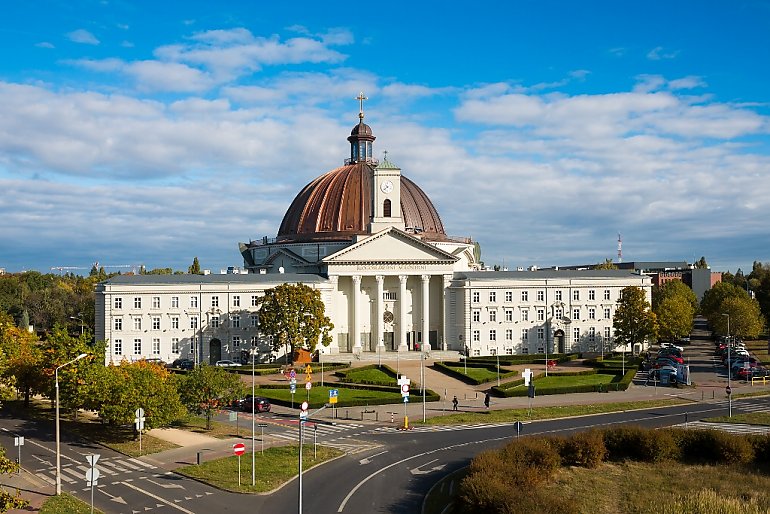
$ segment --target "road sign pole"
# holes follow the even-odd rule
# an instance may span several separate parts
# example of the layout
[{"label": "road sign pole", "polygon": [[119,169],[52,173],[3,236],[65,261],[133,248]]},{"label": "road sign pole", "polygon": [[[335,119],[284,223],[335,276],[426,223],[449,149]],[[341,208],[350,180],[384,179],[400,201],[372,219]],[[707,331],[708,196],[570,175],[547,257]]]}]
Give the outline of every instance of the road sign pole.
[{"label": "road sign pole", "polygon": [[240,488],[241,484],[241,455],[238,455],[238,485]]},{"label": "road sign pole", "polygon": [[[261,429],[261,453],[263,456],[264,452],[264,427],[260,427]],[[253,483],[252,485],[254,485]]]},{"label": "road sign pole", "polygon": [[315,424],[314,427],[314,459],[317,459],[317,424]]},{"label": "road sign pole", "polygon": [[299,441],[298,464],[298,514],[302,514],[302,460],[303,450],[302,446],[303,430],[303,421],[304,420],[300,419],[299,426]]}]

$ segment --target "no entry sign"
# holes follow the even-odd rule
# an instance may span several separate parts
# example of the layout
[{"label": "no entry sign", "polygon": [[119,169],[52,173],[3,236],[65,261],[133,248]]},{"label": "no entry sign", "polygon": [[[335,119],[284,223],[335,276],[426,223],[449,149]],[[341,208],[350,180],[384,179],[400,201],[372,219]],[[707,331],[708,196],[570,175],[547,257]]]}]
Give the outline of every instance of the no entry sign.
[{"label": "no entry sign", "polygon": [[235,455],[240,456],[244,454],[246,449],[245,445],[242,443],[237,443],[233,445],[233,451]]}]

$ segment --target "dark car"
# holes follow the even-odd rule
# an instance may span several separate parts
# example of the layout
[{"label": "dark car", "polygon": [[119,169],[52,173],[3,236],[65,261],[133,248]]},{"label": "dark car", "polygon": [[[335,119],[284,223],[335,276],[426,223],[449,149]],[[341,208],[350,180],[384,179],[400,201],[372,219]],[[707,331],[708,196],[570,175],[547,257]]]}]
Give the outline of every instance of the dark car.
[{"label": "dark car", "polygon": [[268,398],[260,397],[253,397],[249,395],[242,399],[236,400],[233,407],[244,412],[252,412],[252,399],[253,401],[253,412],[269,412],[271,408],[271,404]]},{"label": "dark car", "polygon": [[180,369],[185,370],[192,370],[195,364],[192,359],[177,359],[172,362],[171,367]]}]

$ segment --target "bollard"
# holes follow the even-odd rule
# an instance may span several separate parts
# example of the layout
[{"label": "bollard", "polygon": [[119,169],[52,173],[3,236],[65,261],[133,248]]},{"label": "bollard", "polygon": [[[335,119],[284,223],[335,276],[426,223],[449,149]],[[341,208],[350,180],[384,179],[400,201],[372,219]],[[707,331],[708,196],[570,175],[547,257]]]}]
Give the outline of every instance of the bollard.
[{"label": "bollard", "polygon": [[346,409],[346,419],[350,419],[349,416],[349,411],[350,410]]},{"label": "bollard", "polygon": [[365,412],[361,411],[361,421],[363,421],[364,417],[364,413]]},{"label": "bollard", "polygon": [[375,412],[375,420],[378,421],[379,413],[377,412]]},{"label": "bollard", "polygon": [[201,460],[202,452],[197,452],[197,455],[196,464],[199,465],[201,464]]},{"label": "bollard", "polygon": [[715,392],[716,391],[712,390],[712,400],[715,399]]},{"label": "bollard", "polygon": [[703,401],[704,400],[704,396],[705,392],[703,390],[702,392],[702,396],[701,400]]},{"label": "bollard", "polygon": [[395,422],[394,421],[394,417],[395,413],[393,412],[391,412],[391,423]]}]

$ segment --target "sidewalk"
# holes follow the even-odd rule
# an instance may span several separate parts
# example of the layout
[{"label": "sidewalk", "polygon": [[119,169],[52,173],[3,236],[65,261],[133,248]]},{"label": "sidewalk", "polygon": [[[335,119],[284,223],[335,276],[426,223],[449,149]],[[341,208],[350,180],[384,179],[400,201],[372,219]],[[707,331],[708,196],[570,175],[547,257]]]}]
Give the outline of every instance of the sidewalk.
[{"label": "sidewalk", "polygon": [[25,509],[16,509],[7,511],[10,514],[15,514],[35,512],[39,512],[42,505],[47,499],[55,494],[55,488],[46,482],[27,471],[22,469],[20,474],[6,475],[4,474],[0,475],[0,486],[7,492],[14,495],[18,489],[21,493],[22,497],[30,502],[30,506]]}]

